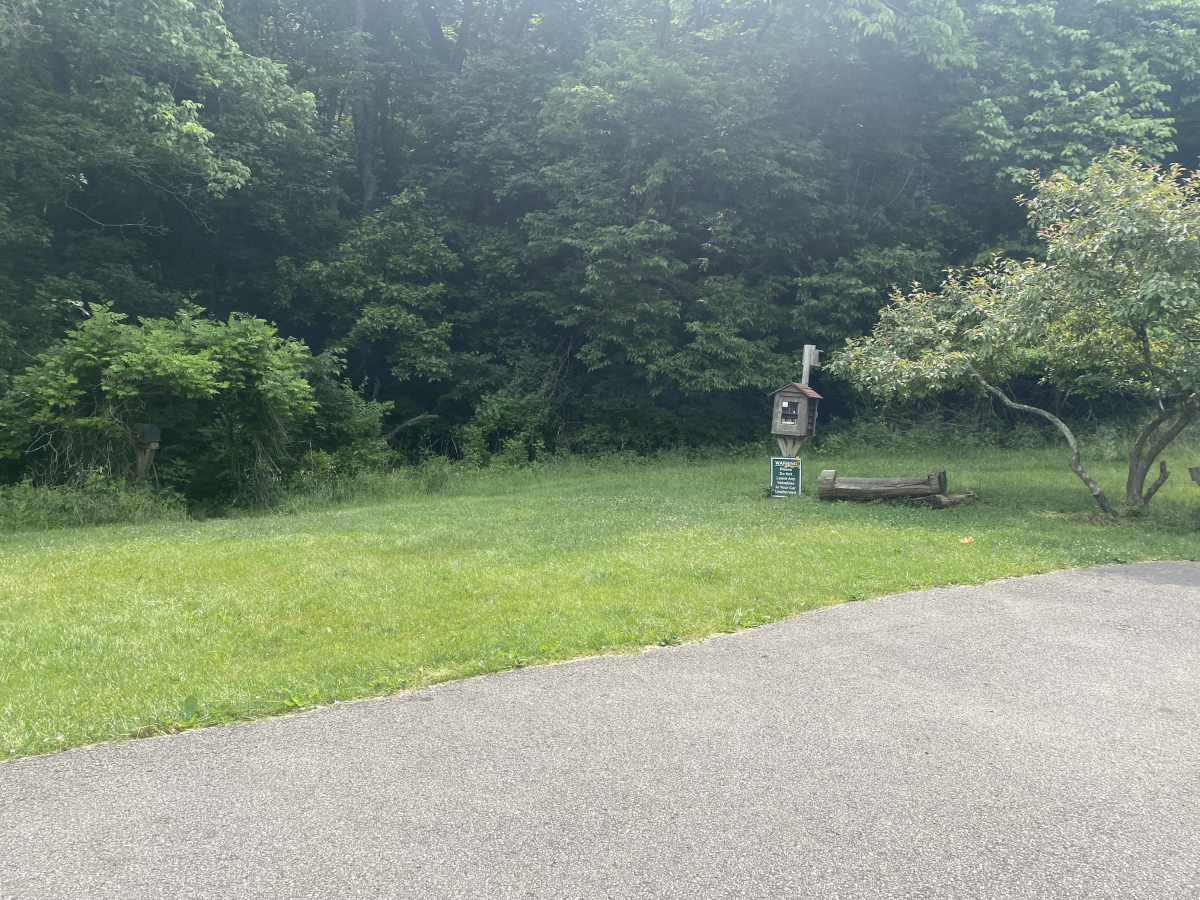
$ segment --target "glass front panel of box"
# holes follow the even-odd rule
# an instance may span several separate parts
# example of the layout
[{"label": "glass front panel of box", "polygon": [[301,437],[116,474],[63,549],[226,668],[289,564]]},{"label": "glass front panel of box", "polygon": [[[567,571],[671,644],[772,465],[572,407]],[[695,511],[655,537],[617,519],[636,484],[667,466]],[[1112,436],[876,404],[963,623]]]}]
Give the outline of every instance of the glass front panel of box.
[{"label": "glass front panel of box", "polygon": [[797,424],[799,417],[799,401],[791,401],[783,400],[781,410],[781,423],[787,425],[793,425]]}]

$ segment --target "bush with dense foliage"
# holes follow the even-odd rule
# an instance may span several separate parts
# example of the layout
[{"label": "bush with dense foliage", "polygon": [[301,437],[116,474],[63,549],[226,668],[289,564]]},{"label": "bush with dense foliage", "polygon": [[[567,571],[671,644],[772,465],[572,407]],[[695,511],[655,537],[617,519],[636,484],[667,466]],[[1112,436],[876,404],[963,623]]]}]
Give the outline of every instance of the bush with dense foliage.
[{"label": "bush with dense foliage", "polygon": [[218,487],[226,493],[246,494],[278,480],[285,467],[296,464],[295,451],[318,448],[328,459],[353,464],[354,455],[373,457],[377,463],[388,452],[378,437],[386,405],[366,401],[341,378],[341,360],[330,354],[314,358],[302,342],[280,337],[272,325],[253,317],[234,313],[226,322],[205,317],[201,309],[183,309],[170,319],[144,319],[135,325],[106,306],[92,306],[86,319],[17,376],[0,402],[0,449],[36,482],[45,485],[81,485],[133,477],[139,423],[160,422],[166,441],[154,469],[155,481],[200,497]]}]

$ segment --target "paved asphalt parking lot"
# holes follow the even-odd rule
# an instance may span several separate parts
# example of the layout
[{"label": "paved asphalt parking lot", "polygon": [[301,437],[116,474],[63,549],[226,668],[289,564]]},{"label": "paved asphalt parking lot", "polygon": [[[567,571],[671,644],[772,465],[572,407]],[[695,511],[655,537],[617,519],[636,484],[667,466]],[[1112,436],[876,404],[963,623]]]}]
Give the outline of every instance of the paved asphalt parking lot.
[{"label": "paved asphalt parking lot", "polygon": [[1200,563],[1155,563],[1068,572],[849,603],[760,628],[633,656],[598,658],[447,684],[411,695],[347,704],[296,716],[0,763],[0,898],[26,900],[177,898],[847,898],[1080,898],[1200,898]]}]

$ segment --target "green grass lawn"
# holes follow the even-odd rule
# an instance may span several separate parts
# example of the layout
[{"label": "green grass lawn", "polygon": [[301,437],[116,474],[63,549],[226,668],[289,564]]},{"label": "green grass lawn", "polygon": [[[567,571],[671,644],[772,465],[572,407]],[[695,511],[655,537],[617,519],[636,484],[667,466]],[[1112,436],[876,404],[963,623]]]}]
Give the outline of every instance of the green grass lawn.
[{"label": "green grass lawn", "polygon": [[[227,520],[0,534],[0,759],[197,725],[238,720],[540,662],[668,644],[773,620],[819,606],[906,590],[1094,564],[1200,555],[1200,489],[1186,480],[1185,457],[1170,460],[1175,473],[1147,518],[1100,526],[1087,491],[1066,468],[1064,452],[931,452],[921,455],[869,453],[807,457],[801,500],[764,500],[767,460],[571,464],[453,479],[444,490],[296,514]],[[816,476],[826,466],[846,475],[924,474],[936,466],[949,468],[951,491],[977,490],[980,502],[942,512],[905,504],[827,504],[814,500]],[[1096,465],[1093,473],[1111,489],[1123,483],[1120,464]]]}]

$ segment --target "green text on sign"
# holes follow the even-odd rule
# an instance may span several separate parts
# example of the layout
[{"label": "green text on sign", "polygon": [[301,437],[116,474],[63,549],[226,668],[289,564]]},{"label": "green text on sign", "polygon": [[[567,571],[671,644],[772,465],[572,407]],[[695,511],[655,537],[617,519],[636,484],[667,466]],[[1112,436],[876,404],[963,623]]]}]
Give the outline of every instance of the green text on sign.
[{"label": "green text on sign", "polygon": [[799,497],[801,488],[801,463],[799,458],[785,457],[771,457],[771,496],[776,497]]}]

